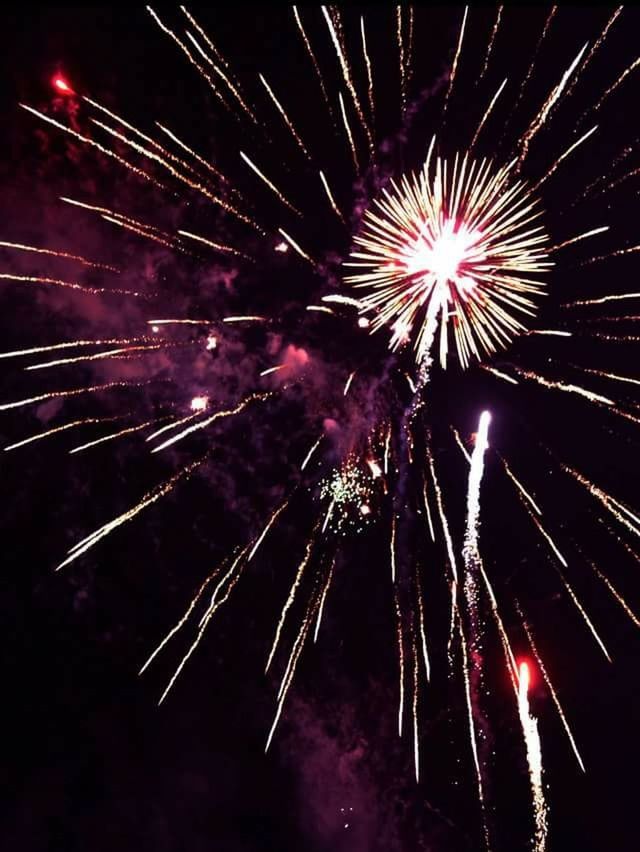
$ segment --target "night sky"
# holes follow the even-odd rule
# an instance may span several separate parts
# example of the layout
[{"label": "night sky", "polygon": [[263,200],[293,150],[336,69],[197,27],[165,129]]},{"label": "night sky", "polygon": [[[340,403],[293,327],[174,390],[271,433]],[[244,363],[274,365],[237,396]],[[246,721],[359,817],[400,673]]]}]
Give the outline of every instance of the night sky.
[{"label": "night sky", "polygon": [[[113,423],[86,426],[1,456],[2,571],[0,587],[0,756],[2,849],[24,852],[218,852],[469,852],[483,847],[460,675],[447,664],[448,601],[442,536],[432,546],[410,486],[398,499],[406,518],[397,556],[404,595],[415,563],[423,573],[433,676],[419,691],[421,782],[414,782],[411,731],[397,737],[398,665],[389,559],[389,511],[382,495],[362,532],[337,533],[317,564],[323,571],[335,550],[335,573],[317,643],[306,645],[270,751],[263,754],[280,680],[302,611],[296,609],[272,671],[263,674],[275,624],[316,520],[318,483],[385,410],[395,416],[410,399],[402,373],[412,360],[388,353],[384,333],[369,337],[345,319],[305,312],[304,307],[341,288],[339,268],[364,209],[389,177],[421,167],[433,132],[449,156],[466,147],[488,102],[506,75],[510,81],[476,148],[502,163],[586,40],[592,47],[614,8],[560,7],[539,48],[534,72],[516,101],[550,10],[544,7],[505,8],[486,74],[479,80],[496,9],[471,7],[445,128],[439,124],[463,8],[416,8],[414,64],[406,117],[402,118],[394,12],[382,7],[345,7],[344,26],[357,88],[366,91],[359,37],[360,14],[364,13],[374,74],[378,167],[356,178],[336,109],[341,74],[318,7],[301,7],[337,119],[335,128],[289,7],[236,6],[233,10],[191,9],[229,62],[261,121],[255,126],[225,108],[144,9],[17,8],[3,14],[0,239],[62,250],[121,268],[119,277],[63,260],[0,248],[0,271],[152,293],[142,300],[1,280],[2,352],[73,339],[105,339],[148,334],[147,318],[263,314],[275,318],[269,328],[226,326],[215,353],[205,352],[206,329],[171,332],[175,347],[134,360],[115,360],[26,373],[20,368],[39,359],[0,361],[1,402],[102,382],[155,380],[147,385],[0,412],[0,446],[81,417],[116,417],[120,428],[168,413],[184,417],[192,397],[206,393],[222,408],[254,389],[277,391],[270,399],[162,454],[151,455],[141,433],[70,456],[77,444],[114,432]],[[427,417],[457,551],[462,547],[467,467],[449,427],[455,426],[469,450],[482,408],[494,414],[482,501],[481,550],[517,654],[531,660],[514,602],[523,605],[588,769],[579,770],[541,675],[534,667],[531,704],[540,726],[549,810],[549,850],[637,850],[638,631],[590,568],[591,559],[639,612],[638,561],[625,548],[634,538],[558,466],[565,461],[628,505],[636,505],[638,425],[577,397],[523,382],[516,389],[476,367],[464,372],[455,365],[432,374]],[[609,233],[558,254],[536,327],[573,330],[574,338],[522,336],[490,363],[505,371],[512,364],[613,397],[625,412],[638,414],[633,387],[581,372],[581,367],[638,377],[635,302],[566,310],[566,302],[638,290],[635,254],[583,265],[586,259],[637,243],[638,177],[579,196],[603,174],[615,180],[638,168],[637,81],[632,73],[595,113],[580,117],[636,58],[640,12],[629,7],[531,148],[522,176],[535,183],[576,138],[597,123],[599,132],[545,184],[541,199],[552,244],[606,223]],[[155,138],[160,120],[230,177],[266,233],[251,231],[147,162],[163,191],[18,108],[23,102],[103,142],[86,102],[56,94],[51,83],[56,74]],[[532,822],[524,746],[499,640],[490,626],[485,646],[488,820],[495,852],[530,849]],[[295,487],[295,499],[214,620],[162,707],[156,703],[194,634],[193,627],[138,678],[139,669],[217,563],[260,532],[269,514]],[[173,233],[184,228],[232,244],[255,262],[203,251],[187,255],[129,233],[60,200],[61,195],[117,210]],[[207,460],[187,482],[58,573],[53,571],[76,542],[135,503],[145,492],[207,452]],[[568,561],[566,573],[612,655],[608,663],[564,589],[551,554],[503,473],[501,453],[540,501],[544,520]],[[282,99],[315,160],[306,162],[257,79],[261,71]],[[302,209],[302,218],[288,212],[238,157],[244,149]],[[275,252],[282,226],[322,262],[315,272],[292,252]],[[305,378],[289,390],[278,376],[256,383],[256,375],[279,359]],[[350,227],[337,222],[318,183],[318,167],[325,170]],[[323,451],[303,476],[299,464],[321,432]],[[163,21],[180,26],[178,8],[163,7]],[[360,377],[348,399],[341,390],[353,369]],[[114,150],[141,166],[146,162],[120,145]]]}]

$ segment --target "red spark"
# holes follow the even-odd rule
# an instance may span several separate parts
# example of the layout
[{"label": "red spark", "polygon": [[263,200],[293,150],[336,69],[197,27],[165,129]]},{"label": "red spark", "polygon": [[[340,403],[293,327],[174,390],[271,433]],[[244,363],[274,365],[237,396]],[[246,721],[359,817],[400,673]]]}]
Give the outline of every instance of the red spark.
[{"label": "red spark", "polygon": [[58,93],[66,96],[70,96],[76,94],[72,88],[62,75],[56,74],[52,79],[52,84],[54,88]]}]

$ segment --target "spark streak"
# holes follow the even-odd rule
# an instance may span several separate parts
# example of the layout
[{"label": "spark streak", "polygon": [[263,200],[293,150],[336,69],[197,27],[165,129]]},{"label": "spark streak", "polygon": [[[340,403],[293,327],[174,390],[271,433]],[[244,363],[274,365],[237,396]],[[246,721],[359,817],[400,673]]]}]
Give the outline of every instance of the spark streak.
[{"label": "spark streak", "polygon": [[481,71],[479,79],[483,78],[487,70],[490,58],[500,23],[504,6],[500,5],[498,8],[495,22],[491,34],[482,70]]},{"label": "spark streak", "polygon": [[86,393],[97,392],[114,388],[128,388],[145,386],[156,380],[149,380],[140,382],[114,381],[97,385],[58,391],[52,391],[38,395],[34,397],[24,399],[7,403],[0,404],[0,411],[3,411],[47,400],[58,398],[65,398]]},{"label": "spark streak", "polygon": [[113,266],[89,260],[82,256],[59,250],[48,249],[6,241],[0,241],[0,248],[11,248],[28,252],[44,254],[56,257],[61,259],[77,261],[85,266],[117,273],[121,271]]},{"label": "spark streak", "polygon": [[469,7],[465,5],[459,36],[450,74],[448,87],[445,96],[445,100],[442,112],[442,120],[444,121],[450,96],[454,84],[457,68],[462,46],[466,21]]},{"label": "spark streak", "polygon": [[328,199],[331,207],[338,217],[343,224],[346,224],[343,216],[340,210],[337,205],[326,179],[323,171],[320,171],[319,174]]},{"label": "spark streak", "polygon": [[472,151],[477,141],[479,135],[498,98],[506,85],[508,78],[505,78],[493,97],[481,119],[469,147],[469,151]]},{"label": "spark streak", "polygon": [[167,418],[154,418],[154,419],[123,429],[115,433],[110,434],[80,445],[70,450],[68,454],[74,454],[85,450],[96,445],[113,440],[122,436],[136,432]]},{"label": "spark streak", "polygon": [[107,418],[84,418],[60,425],[28,437],[3,448],[5,452],[16,449],[31,443],[69,429],[84,425],[107,422],[116,419],[115,417],[109,417]]},{"label": "spark streak", "polygon": [[528,664],[522,661],[519,668],[518,709],[525,742],[534,809],[535,823],[535,852],[543,852],[546,848],[547,826],[547,811],[542,780],[542,754],[537,722],[530,712],[528,692],[530,679]]},{"label": "spark streak", "polygon": [[291,133],[296,143],[302,151],[307,159],[311,161],[311,156],[282,105],[271,88],[263,75],[259,73],[259,78],[282,117],[287,127]]}]

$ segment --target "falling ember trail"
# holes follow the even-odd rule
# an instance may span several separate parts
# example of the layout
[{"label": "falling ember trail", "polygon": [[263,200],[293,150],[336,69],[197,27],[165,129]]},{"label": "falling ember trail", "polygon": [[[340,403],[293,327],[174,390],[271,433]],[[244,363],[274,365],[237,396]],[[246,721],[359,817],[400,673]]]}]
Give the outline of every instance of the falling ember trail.
[{"label": "falling ember trail", "polygon": [[547,811],[542,780],[542,754],[537,722],[530,712],[528,694],[530,679],[529,668],[527,662],[522,662],[519,667],[518,709],[525,742],[534,810],[535,828],[534,848],[535,852],[543,852],[546,848],[547,826]]}]

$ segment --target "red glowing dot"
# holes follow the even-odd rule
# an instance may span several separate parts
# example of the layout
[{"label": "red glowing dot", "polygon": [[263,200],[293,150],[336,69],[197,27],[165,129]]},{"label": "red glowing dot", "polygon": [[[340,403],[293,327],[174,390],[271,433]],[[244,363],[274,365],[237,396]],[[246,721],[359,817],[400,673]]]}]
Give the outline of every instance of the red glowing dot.
[{"label": "red glowing dot", "polygon": [[66,80],[60,75],[56,75],[52,80],[52,84],[58,93],[65,95],[71,95],[75,94],[74,91]]}]

